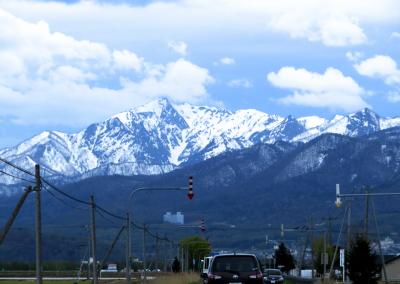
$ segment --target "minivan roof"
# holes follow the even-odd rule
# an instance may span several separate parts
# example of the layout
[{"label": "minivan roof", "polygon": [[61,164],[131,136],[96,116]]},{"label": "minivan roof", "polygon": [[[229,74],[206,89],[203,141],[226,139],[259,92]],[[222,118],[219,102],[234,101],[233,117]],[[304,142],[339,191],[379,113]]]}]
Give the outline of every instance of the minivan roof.
[{"label": "minivan roof", "polygon": [[252,256],[257,257],[253,254],[241,253],[225,253],[227,254],[222,254],[214,256],[214,257],[227,256]]}]

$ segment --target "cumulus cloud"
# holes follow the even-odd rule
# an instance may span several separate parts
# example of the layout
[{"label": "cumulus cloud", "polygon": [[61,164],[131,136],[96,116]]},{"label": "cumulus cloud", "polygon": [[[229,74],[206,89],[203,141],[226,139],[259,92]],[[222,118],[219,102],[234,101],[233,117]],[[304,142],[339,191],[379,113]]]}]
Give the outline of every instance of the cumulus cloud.
[{"label": "cumulus cloud", "polygon": [[384,80],[386,84],[391,85],[396,85],[400,84],[400,71],[395,60],[389,56],[381,55],[377,55],[367,59],[354,66],[358,73],[362,75],[374,78],[379,78]]},{"label": "cumulus cloud", "polygon": [[230,81],[229,81],[227,85],[230,87],[236,88],[240,87],[243,88],[251,88],[253,85],[251,81],[247,79],[235,79]]},{"label": "cumulus cloud", "polygon": [[184,56],[187,55],[187,47],[188,47],[186,43],[182,41],[169,41],[168,43],[168,47],[175,52],[179,54]]},{"label": "cumulus cloud", "polygon": [[153,64],[131,51],[114,49],[104,44],[85,40],[78,40],[65,34],[51,31],[49,25],[42,21],[34,23],[28,22],[0,9],[0,89],[0,112],[3,117],[11,118],[12,122],[21,124],[83,126],[161,96],[167,97],[176,102],[197,102],[208,99],[207,86],[214,81],[208,70],[186,60],[182,59],[164,64]]},{"label": "cumulus cloud", "polygon": [[369,105],[362,99],[366,92],[350,77],[345,76],[341,71],[334,68],[329,68],[322,74],[309,71],[305,69],[297,69],[293,67],[282,67],[277,73],[272,72],[267,75],[267,80],[273,85],[280,88],[292,90],[292,94],[278,100],[282,103],[313,107],[319,107],[333,109],[342,109],[346,111],[354,111]]},{"label": "cumulus cloud", "polygon": [[[209,73],[207,69],[203,68],[183,59],[177,61],[166,65],[162,73],[157,76],[150,76],[139,82],[127,80],[123,82],[125,89],[133,93],[144,95],[152,97],[166,96],[176,101],[184,102],[189,99],[193,102],[198,102],[207,97],[206,85],[214,82],[214,80]],[[188,98],[188,94],[190,94],[190,98]]]},{"label": "cumulus cloud", "polygon": [[357,45],[365,43],[367,41],[367,37],[357,21],[348,17],[329,16],[328,18],[316,18],[312,16],[308,18],[310,15],[294,12],[293,15],[278,16],[271,24],[273,28],[279,31],[287,32],[292,38],[305,38],[313,42],[321,42],[325,45],[330,46],[342,46]]},{"label": "cumulus cloud", "polygon": [[[145,5],[137,5],[101,3],[94,1],[80,1],[74,4],[67,4],[43,1],[35,2],[26,0],[14,1],[0,0],[1,6],[23,17],[35,19],[47,19],[61,28],[66,26],[82,35],[82,27],[89,22],[99,28],[94,31],[90,28],[90,36],[98,38],[104,38],[104,33],[110,34],[110,40],[121,42],[128,39],[127,34],[134,35],[135,40],[146,40],[159,43],[165,42],[165,38],[185,38],[186,40],[204,38],[211,40],[219,38],[235,38],[239,35],[248,35],[249,31],[253,34],[264,36],[269,33],[276,32],[282,33],[294,38],[304,39],[315,42],[320,42],[328,46],[339,46],[363,44],[368,40],[364,27],[399,23],[400,15],[400,3],[396,0],[380,0],[378,6],[376,0],[330,1],[304,0],[300,1],[286,0],[250,0],[197,0],[155,1]],[[112,21],[103,21],[108,18],[117,19]],[[71,18],[75,19],[72,24]]]},{"label": "cumulus cloud", "polygon": [[388,101],[394,103],[400,102],[400,71],[395,60],[389,56],[383,55],[377,55],[367,59],[354,66],[357,71],[360,75],[366,76],[371,78],[375,78],[383,80],[385,84],[389,85],[393,90],[388,93],[387,96]]},{"label": "cumulus cloud", "polygon": [[144,59],[140,57],[134,53],[127,50],[114,50],[112,56],[113,56],[114,64],[114,68],[118,70],[128,70],[139,72],[143,69]]}]

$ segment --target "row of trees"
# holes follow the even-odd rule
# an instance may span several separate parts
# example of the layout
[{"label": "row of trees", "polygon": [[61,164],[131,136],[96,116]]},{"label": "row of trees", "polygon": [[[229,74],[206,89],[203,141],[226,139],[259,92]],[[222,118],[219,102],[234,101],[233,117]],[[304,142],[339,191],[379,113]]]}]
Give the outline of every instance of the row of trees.
[{"label": "row of trees", "polygon": [[[346,265],[349,277],[353,282],[355,284],[377,284],[377,276],[380,272],[380,267],[377,261],[377,255],[372,251],[370,242],[361,236],[358,236],[352,241],[350,249],[347,253],[346,258]],[[275,252],[276,265],[281,268],[282,271],[287,273],[291,270],[295,268],[295,260],[290,252],[282,242]],[[314,240],[313,247],[313,265],[319,275],[323,274],[323,264],[321,264],[321,255],[323,254],[324,246],[323,239]],[[330,264],[334,255],[335,247],[331,245],[327,245],[327,251],[329,262]],[[339,268],[339,261],[337,256],[336,258],[334,267]]]}]

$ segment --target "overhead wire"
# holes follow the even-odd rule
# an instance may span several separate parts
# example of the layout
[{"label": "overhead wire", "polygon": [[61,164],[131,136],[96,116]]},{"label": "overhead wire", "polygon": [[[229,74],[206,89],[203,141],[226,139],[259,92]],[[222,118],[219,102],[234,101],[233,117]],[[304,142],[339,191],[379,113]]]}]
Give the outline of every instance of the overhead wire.
[{"label": "overhead wire", "polygon": [[31,176],[35,176],[34,174],[25,169],[24,169],[5,159],[0,157],[0,162],[2,162],[22,172]]},{"label": "overhead wire", "polygon": [[88,210],[88,208],[84,208],[76,206],[73,205],[68,203],[64,200],[61,198],[57,196],[44,185],[42,183],[42,188],[48,193],[55,199],[57,200],[66,206],[71,208],[84,211]]},{"label": "overhead wire", "polygon": [[119,216],[105,209],[97,204],[95,204],[95,208],[102,211],[104,213],[110,216],[120,220],[125,220],[128,218],[120,216]]},{"label": "overhead wire", "polygon": [[63,191],[52,184],[46,180],[42,178],[41,177],[41,181],[45,184],[52,188],[54,190],[68,198],[82,204],[89,205],[91,205],[91,203],[80,199],[73,196]]},{"label": "overhead wire", "polygon": [[[46,185],[58,193],[69,199],[82,204],[90,206],[94,205],[97,212],[105,219],[111,222],[111,220],[104,216],[104,214],[120,220],[126,220],[126,218],[115,214],[97,204],[91,204],[93,203],[78,198],[65,192],[42,177],[41,178],[41,185],[44,190],[48,193],[55,199],[67,206],[75,209],[82,210],[88,210],[83,208],[74,206],[68,203],[64,200],[53,193]],[[0,161],[30,176],[35,177],[35,174],[5,159],[0,157]],[[166,238],[162,238],[157,235],[153,233],[147,228],[145,226],[143,227],[133,222],[131,222],[134,227],[138,229],[143,230],[152,237],[161,240],[173,242]],[[19,179],[31,183],[35,183],[35,181],[16,176],[6,172],[0,169],[0,173],[4,174],[13,178]]]},{"label": "overhead wire", "polygon": [[98,208],[96,207],[95,209],[98,214],[105,220],[113,224],[114,225],[120,225],[118,224],[109,218],[105,216],[103,212],[101,210],[97,210]]},{"label": "overhead wire", "polygon": [[4,171],[5,170],[0,170],[0,174],[1,173],[8,176],[13,178],[16,179],[17,179],[31,183],[35,183],[35,181],[26,179],[21,177],[19,177],[17,176]]}]

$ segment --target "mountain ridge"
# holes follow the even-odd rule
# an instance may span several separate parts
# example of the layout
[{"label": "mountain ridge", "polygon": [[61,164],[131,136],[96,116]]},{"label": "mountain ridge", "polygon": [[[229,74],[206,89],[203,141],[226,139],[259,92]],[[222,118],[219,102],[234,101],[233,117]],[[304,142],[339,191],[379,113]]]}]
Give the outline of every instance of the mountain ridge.
[{"label": "mountain ridge", "polygon": [[[228,151],[248,148],[259,143],[273,144],[278,141],[284,141],[292,143],[307,142],[325,133],[336,133],[351,137],[357,137],[370,134],[391,127],[400,126],[400,118],[382,118],[368,108],[348,115],[336,115],[333,119],[329,120],[316,116],[310,116],[296,118],[292,116],[284,117],[269,114],[253,109],[238,110],[234,112],[214,107],[196,106],[185,103],[178,105],[172,104],[166,99],[160,99],[127,111],[119,113],[104,121],[92,124],[75,134],[69,134],[57,131],[45,131],[15,146],[0,150],[0,156],[26,168],[32,168],[38,162],[50,177],[60,177],[76,178],[94,175],[135,175],[140,174],[149,175],[166,173],[180,167],[206,160]],[[8,184],[15,182],[11,177],[2,177],[1,183]]]}]

